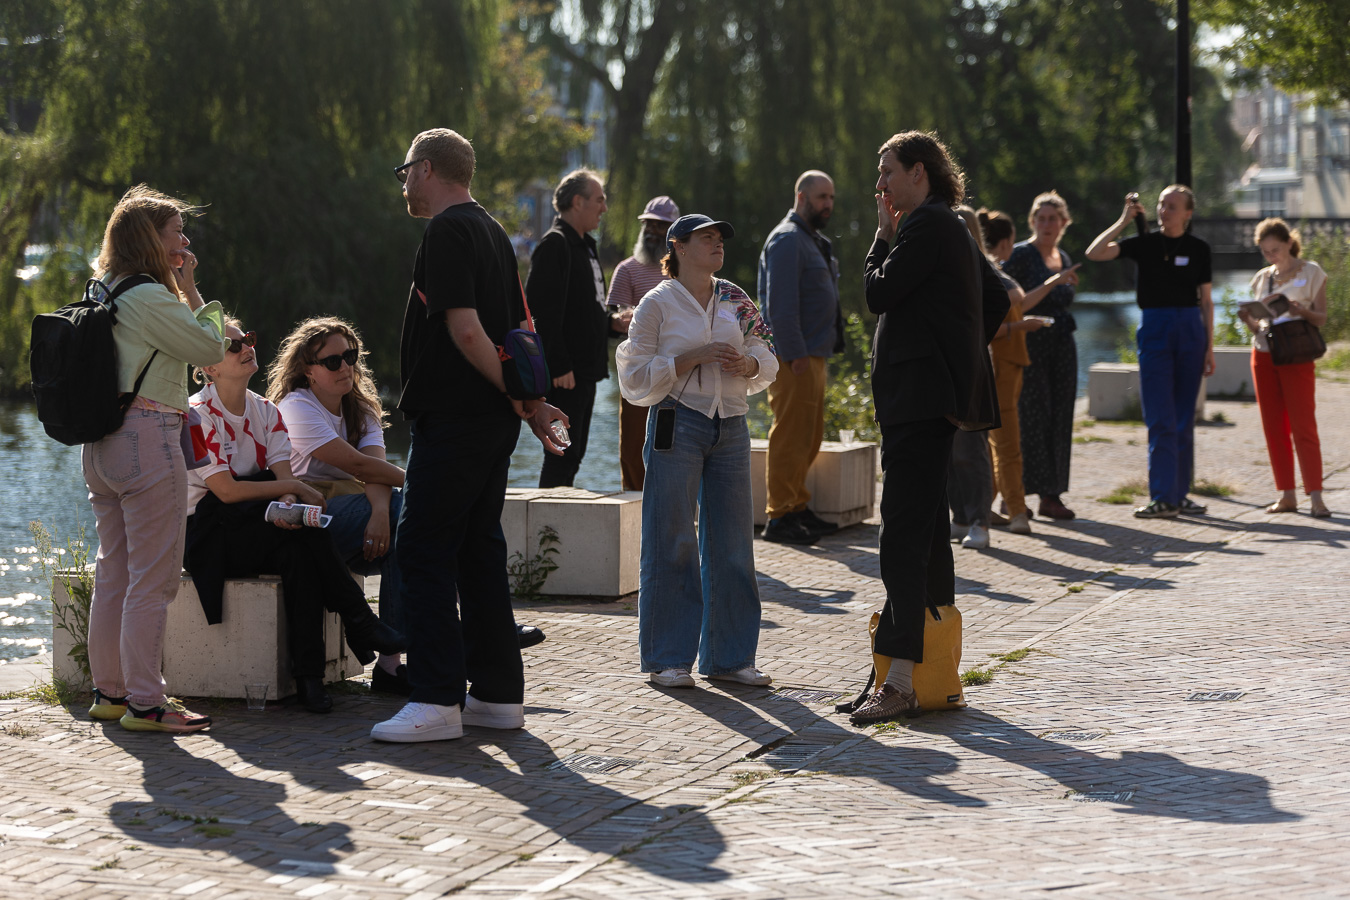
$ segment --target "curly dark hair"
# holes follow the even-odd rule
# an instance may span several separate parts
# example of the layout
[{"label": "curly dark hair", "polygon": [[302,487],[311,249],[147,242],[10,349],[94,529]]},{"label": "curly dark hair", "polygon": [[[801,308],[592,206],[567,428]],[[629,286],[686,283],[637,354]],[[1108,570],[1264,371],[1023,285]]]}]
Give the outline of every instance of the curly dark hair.
[{"label": "curly dark hair", "polygon": [[894,135],[882,145],[878,151],[879,156],[891,151],[899,163],[908,171],[917,163],[923,163],[932,193],[953,208],[964,201],[965,195],[965,175],[936,134],[916,131],[909,131]]}]

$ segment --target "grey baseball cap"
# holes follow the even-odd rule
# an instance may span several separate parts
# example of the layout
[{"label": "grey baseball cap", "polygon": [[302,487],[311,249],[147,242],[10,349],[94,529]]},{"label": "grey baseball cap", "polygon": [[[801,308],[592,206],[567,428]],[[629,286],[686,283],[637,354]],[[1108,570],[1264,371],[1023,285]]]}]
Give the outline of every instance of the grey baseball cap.
[{"label": "grey baseball cap", "polygon": [[668,196],[663,195],[651,199],[646,205],[642,214],[638,215],[639,220],[649,220],[670,224],[680,218],[680,212],[676,203]]}]

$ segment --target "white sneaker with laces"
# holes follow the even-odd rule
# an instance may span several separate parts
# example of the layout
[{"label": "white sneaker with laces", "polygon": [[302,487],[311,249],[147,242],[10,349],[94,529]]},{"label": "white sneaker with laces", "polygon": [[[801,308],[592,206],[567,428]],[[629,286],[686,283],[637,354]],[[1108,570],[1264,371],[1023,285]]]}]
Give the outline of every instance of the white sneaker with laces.
[{"label": "white sneaker with laces", "polygon": [[393,718],[372,727],[371,734],[372,739],[389,742],[415,742],[456,739],[463,736],[460,708],[456,705],[447,706],[409,701]]},{"label": "white sneaker with laces", "polygon": [[665,687],[694,687],[695,683],[688,668],[673,667],[651,674],[649,680],[654,685]]},{"label": "white sneaker with laces", "polygon": [[987,529],[977,524],[971,525],[968,532],[961,542],[962,548],[980,550],[989,548],[989,534]]},{"label": "white sneaker with laces", "polygon": [[523,704],[493,703],[479,700],[470,694],[466,696],[465,704],[460,717],[462,724],[472,726],[496,729],[522,729],[525,722],[523,708]]},{"label": "white sneaker with laces", "polygon": [[1008,529],[1011,533],[1024,535],[1032,533],[1028,513],[1025,511],[1013,517],[1009,520]]},{"label": "white sneaker with laces", "polygon": [[726,681],[755,686],[766,686],[772,683],[772,677],[753,666],[749,666],[732,672],[706,676],[711,680]]}]

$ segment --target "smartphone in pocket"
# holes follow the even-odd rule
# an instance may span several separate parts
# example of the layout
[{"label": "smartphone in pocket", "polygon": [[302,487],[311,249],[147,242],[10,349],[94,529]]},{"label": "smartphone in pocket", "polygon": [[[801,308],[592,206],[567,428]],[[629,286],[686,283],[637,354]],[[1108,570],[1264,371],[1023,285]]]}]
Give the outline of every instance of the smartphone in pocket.
[{"label": "smartphone in pocket", "polygon": [[653,439],[653,449],[659,451],[672,449],[675,426],[675,417],[676,409],[672,407],[658,407],[656,411],[656,421]]}]

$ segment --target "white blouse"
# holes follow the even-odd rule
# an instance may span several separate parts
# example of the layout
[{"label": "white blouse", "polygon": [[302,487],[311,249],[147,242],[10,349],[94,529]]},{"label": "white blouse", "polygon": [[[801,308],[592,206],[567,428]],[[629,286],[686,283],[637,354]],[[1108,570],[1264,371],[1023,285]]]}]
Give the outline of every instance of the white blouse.
[{"label": "white blouse", "polygon": [[[1302,265],[1295,273],[1295,277],[1280,286],[1274,283],[1274,266],[1268,266],[1258,271],[1250,283],[1254,299],[1261,300],[1274,293],[1279,293],[1308,307],[1327,280],[1326,272],[1315,262],[1305,259]],[[1269,352],[1268,343],[1263,332],[1255,332],[1252,341],[1259,352]],[[1271,324],[1292,320],[1292,316],[1287,315],[1276,318]]]},{"label": "white blouse", "polygon": [[[672,278],[649,291],[636,308],[626,339],[618,346],[616,358],[621,395],[636,406],[654,406],[668,396],[677,396],[680,403],[705,415],[725,418],[745,415],[749,411],[746,396],[764,390],[775,380],[779,361],[763,338],[754,334],[747,335],[743,322],[755,307],[742,290],[727,280],[716,279],[714,297],[706,311],[688,290]],[[725,373],[717,363],[702,364],[677,378],[675,357],[713,342],[724,342],[757,359],[760,368],[753,379]],[[760,322],[757,310],[752,314],[756,323]]]}]

